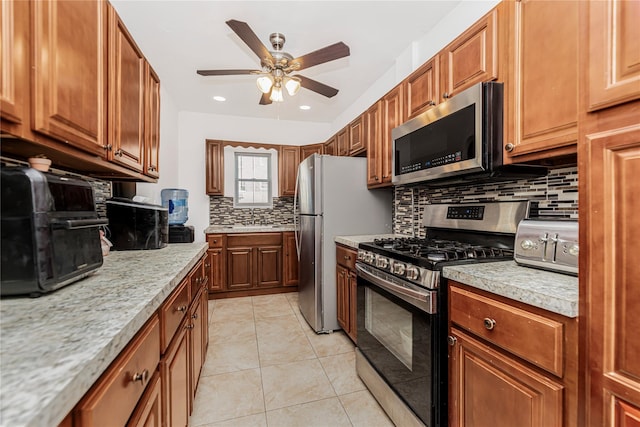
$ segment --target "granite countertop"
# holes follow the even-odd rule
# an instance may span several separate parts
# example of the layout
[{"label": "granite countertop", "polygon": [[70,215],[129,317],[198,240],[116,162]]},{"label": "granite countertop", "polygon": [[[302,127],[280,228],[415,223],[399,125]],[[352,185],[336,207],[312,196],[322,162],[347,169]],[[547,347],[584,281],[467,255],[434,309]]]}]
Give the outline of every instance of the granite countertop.
[{"label": "granite countertop", "polygon": [[513,261],[505,261],[445,267],[443,271],[444,277],[460,282],[464,284],[537,307],[572,318],[578,317],[578,277],[520,266]]},{"label": "granite countertop", "polygon": [[192,268],[206,251],[206,243],[185,244],[170,244],[164,249],[139,251],[116,251],[104,258],[104,264],[93,275],[39,298],[4,298],[0,303],[0,426],[54,426],[61,422],[155,311]]},{"label": "granite countertop", "polygon": [[216,234],[247,233],[270,232],[277,232],[294,231],[294,224],[284,224],[282,225],[211,225],[204,230],[205,234]]},{"label": "granite countertop", "polygon": [[372,241],[376,238],[389,238],[398,237],[398,235],[390,234],[378,234],[376,235],[366,235],[344,236],[336,236],[334,240],[337,243],[356,249],[358,248],[358,244]]}]

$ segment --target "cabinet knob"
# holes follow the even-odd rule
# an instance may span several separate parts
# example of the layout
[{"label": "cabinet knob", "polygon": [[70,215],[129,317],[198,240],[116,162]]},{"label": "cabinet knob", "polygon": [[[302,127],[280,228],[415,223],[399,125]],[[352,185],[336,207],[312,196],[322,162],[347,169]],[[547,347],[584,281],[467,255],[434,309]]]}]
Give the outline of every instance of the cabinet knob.
[{"label": "cabinet knob", "polygon": [[193,324],[187,324],[186,326],[185,324],[185,329],[192,330],[190,329],[194,329],[195,325]]},{"label": "cabinet knob", "polygon": [[448,92],[446,92],[443,94],[443,98],[446,99],[450,98],[453,95]]},{"label": "cabinet knob", "polygon": [[122,157],[123,153],[124,152],[120,149],[119,149],[115,151],[114,154],[115,155],[121,157]]},{"label": "cabinet knob", "polygon": [[185,312],[187,308],[186,306],[178,306],[176,309],[176,311],[181,312]]},{"label": "cabinet knob", "polygon": [[507,143],[505,146],[505,151],[510,152],[515,148],[515,145],[512,143]]},{"label": "cabinet knob", "polygon": [[429,106],[434,106],[436,105],[435,101],[431,100],[426,104]]},{"label": "cabinet knob", "polygon": [[349,260],[350,258],[350,256],[346,255],[344,257],[345,260]]},{"label": "cabinet knob", "polygon": [[211,264],[208,262],[204,264],[205,266],[205,268],[210,268]]},{"label": "cabinet knob", "polygon": [[131,381],[134,382],[140,381],[143,384],[148,380],[149,376],[149,372],[147,369],[143,369],[142,373],[134,373],[131,378]]},{"label": "cabinet knob", "polygon": [[488,330],[492,330],[494,329],[496,325],[496,321],[494,319],[488,318],[484,318],[483,322],[486,329]]},{"label": "cabinet knob", "polygon": [[454,346],[456,344],[457,340],[457,338],[453,336],[448,336],[448,343],[450,346]]},{"label": "cabinet knob", "polygon": [[192,319],[196,319],[198,318],[198,314],[196,313],[194,313],[191,317]]}]

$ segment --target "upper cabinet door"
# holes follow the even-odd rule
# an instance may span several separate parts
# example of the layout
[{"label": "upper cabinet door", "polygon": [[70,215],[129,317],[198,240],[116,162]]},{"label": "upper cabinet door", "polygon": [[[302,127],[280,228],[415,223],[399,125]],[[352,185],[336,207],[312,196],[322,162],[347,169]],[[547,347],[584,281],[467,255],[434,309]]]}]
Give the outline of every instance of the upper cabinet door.
[{"label": "upper cabinet door", "polygon": [[295,195],[295,186],[298,168],[300,161],[300,153],[299,146],[280,146],[278,163],[279,165],[279,176],[280,196],[291,196]]},{"label": "upper cabinet door", "polygon": [[145,58],[130,35],[113,7],[109,6],[109,136],[109,140],[113,147],[108,153],[109,159],[139,172],[143,172],[145,103]]},{"label": "upper cabinet door", "polygon": [[498,50],[497,46],[498,40],[498,11],[496,7],[442,50],[440,54],[441,80],[441,94],[442,100],[449,98],[477,83],[495,80],[498,78]]},{"label": "upper cabinet door", "polygon": [[159,156],[160,134],[160,81],[157,75],[148,63],[146,65],[146,80],[145,99],[146,103],[145,114],[145,154],[144,158],[145,164],[144,171],[146,175],[157,178],[159,177]]},{"label": "upper cabinet door", "polygon": [[32,65],[33,81],[32,93],[34,110],[32,119],[34,130],[65,142],[94,154],[104,155],[105,144],[106,100],[106,1],[39,0],[31,3],[33,12],[32,43],[34,61]]},{"label": "upper cabinet door", "polygon": [[593,111],[640,98],[640,27],[639,23],[640,13],[640,1],[601,0],[588,2],[588,19],[590,31],[588,39],[587,62],[586,67],[588,86],[588,111]]},{"label": "upper cabinet door", "polygon": [[553,2],[536,0],[523,0],[518,2],[505,2],[508,16],[511,45],[509,51],[509,76],[505,81],[505,162],[516,162],[548,158],[554,155],[567,155],[576,153],[578,106],[578,8],[580,2],[572,1]]},{"label": "upper cabinet door", "polygon": [[25,119],[24,114],[25,108],[28,104],[28,77],[29,73],[28,62],[29,46],[28,42],[29,20],[29,2],[8,0],[0,2],[0,114],[3,119],[20,125]]},{"label": "upper cabinet door", "polygon": [[407,119],[410,119],[436,105],[440,101],[439,86],[439,65],[438,56],[435,56],[424,64],[405,79],[404,84]]},{"label": "upper cabinet door", "polygon": [[206,195],[217,195],[222,196],[224,193],[224,163],[223,142],[219,140],[206,140]]}]

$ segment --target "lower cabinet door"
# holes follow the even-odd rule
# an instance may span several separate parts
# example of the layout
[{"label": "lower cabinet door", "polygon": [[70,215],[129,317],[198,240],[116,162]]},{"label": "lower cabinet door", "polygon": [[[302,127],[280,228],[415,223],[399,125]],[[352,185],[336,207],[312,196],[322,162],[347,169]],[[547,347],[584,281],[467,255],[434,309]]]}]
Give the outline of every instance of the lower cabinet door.
[{"label": "lower cabinet door", "polygon": [[188,322],[183,322],[178,330],[176,338],[162,360],[163,392],[163,410],[165,421],[165,425],[173,427],[184,427],[188,425],[190,393],[189,384],[190,380],[189,375],[189,353],[187,328]]},{"label": "lower cabinet door", "polygon": [[198,294],[191,310],[188,327],[190,331],[190,350],[191,356],[190,381],[190,414],[194,408],[192,404],[195,397],[196,389],[202,365],[203,365],[203,346],[204,342],[202,338],[203,330],[204,328],[202,322],[203,318],[202,307],[203,307],[201,295]]},{"label": "lower cabinet door", "polygon": [[560,426],[563,421],[563,386],[549,378],[454,328],[450,334],[455,338],[455,344],[450,349],[449,410],[450,426],[479,427],[537,427]]},{"label": "lower cabinet door", "polygon": [[349,287],[348,283],[349,279],[349,272],[344,266],[336,265],[336,278],[337,300],[337,321],[346,333],[348,333],[350,328],[349,319]]},{"label": "lower cabinet door", "polygon": [[127,424],[127,427],[162,427],[162,393],[161,388],[160,373],[156,371],[149,383],[147,390],[139,402],[136,410]]}]

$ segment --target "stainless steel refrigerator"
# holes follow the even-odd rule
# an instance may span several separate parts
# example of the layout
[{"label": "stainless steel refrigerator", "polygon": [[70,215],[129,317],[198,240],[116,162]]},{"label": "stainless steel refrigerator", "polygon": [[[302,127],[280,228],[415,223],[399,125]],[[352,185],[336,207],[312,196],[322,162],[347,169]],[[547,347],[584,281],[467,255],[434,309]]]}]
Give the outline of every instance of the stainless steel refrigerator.
[{"label": "stainless steel refrigerator", "polygon": [[311,327],[318,333],[328,332],[340,328],[337,321],[336,262],[335,253],[335,236],[343,235],[383,234],[392,232],[392,194],[390,189],[367,190],[367,169],[366,158],[329,156],[314,154],[300,163],[296,183],[296,200],[294,207],[296,238],[299,262],[299,309]]}]

